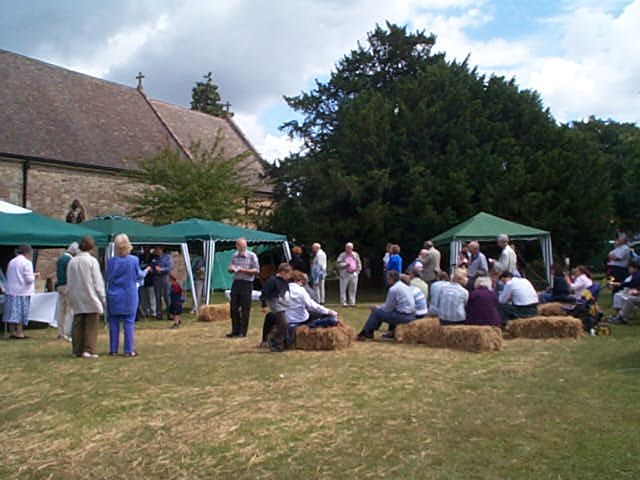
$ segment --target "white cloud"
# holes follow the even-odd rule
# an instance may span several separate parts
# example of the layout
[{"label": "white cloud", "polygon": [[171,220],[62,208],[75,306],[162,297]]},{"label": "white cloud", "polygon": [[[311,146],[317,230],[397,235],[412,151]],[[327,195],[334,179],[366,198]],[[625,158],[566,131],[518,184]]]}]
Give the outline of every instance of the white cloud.
[{"label": "white cloud", "polygon": [[564,31],[562,56],[539,56],[520,66],[514,71],[520,83],[537,89],[554,114],[562,121],[585,118],[591,114],[620,121],[638,122],[640,118],[640,52],[640,0],[635,0],[616,15],[595,7],[581,8],[559,19],[558,26]]},{"label": "white cloud", "polygon": [[286,135],[274,135],[268,132],[261,144],[257,147],[263,158],[268,161],[273,162],[277,160],[282,159],[292,153],[298,153],[302,147],[302,141],[298,139],[292,139]]},{"label": "white cloud", "polygon": [[282,159],[292,153],[298,153],[302,146],[302,141],[298,139],[292,139],[287,135],[284,134],[276,135],[266,132],[264,126],[261,125],[256,115],[244,113],[235,113],[233,118],[248,138],[252,140],[253,145],[260,154],[262,158],[270,162]]},{"label": "white cloud", "polygon": [[[470,54],[470,65],[478,65],[480,71],[489,74],[494,73],[508,77],[515,76],[520,87],[536,89],[559,121],[582,119],[592,115],[624,121],[638,122],[640,118],[640,51],[640,0],[635,0],[620,10],[621,1],[593,2],[586,0],[578,1],[564,13],[546,20],[547,28],[553,29],[553,36],[544,31],[536,35],[516,40],[506,40],[498,36],[484,41],[473,40],[468,33],[468,28],[490,22],[492,17],[476,8],[455,14],[422,15],[416,18],[415,26],[435,32],[438,37],[437,50],[446,52],[448,58],[461,60]],[[555,35],[562,39],[560,46],[548,43]],[[550,50],[558,51],[555,55],[547,54]]]},{"label": "white cloud", "polygon": [[[154,37],[166,31],[169,23],[166,15],[162,15],[152,23],[147,23],[116,33],[109,37],[101,44],[97,45],[91,56],[64,58],[57,58],[55,54],[51,54],[51,62],[92,76],[101,77],[108,76],[113,68],[126,64]],[[46,50],[52,47],[47,45]]]}]

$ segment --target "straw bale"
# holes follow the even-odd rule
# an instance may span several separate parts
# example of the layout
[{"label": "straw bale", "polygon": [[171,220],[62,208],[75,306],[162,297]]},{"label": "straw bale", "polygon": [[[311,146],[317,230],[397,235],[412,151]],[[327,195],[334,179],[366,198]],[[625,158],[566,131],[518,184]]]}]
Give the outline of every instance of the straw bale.
[{"label": "straw bale", "polygon": [[547,338],[578,338],[584,335],[583,325],[581,320],[570,316],[538,316],[522,319],[510,320],[507,325],[507,331],[514,337],[532,338],[536,339]]},{"label": "straw bale", "polygon": [[490,326],[461,325],[459,326],[451,326],[441,327],[442,342],[445,348],[475,352],[498,351],[502,349],[503,339],[501,328]]},{"label": "straw bale", "polygon": [[502,333],[499,328],[488,326],[472,326],[462,325],[441,327],[437,317],[429,317],[406,324],[398,325],[395,330],[396,341],[404,343],[420,344],[435,348],[448,348],[476,352],[501,350],[502,346]]},{"label": "straw bale", "polygon": [[356,334],[355,330],[349,326],[340,327],[342,326],[323,328],[315,328],[313,329],[303,325],[296,329],[295,342],[294,348],[304,350],[335,350],[348,348],[352,343],[355,338]]},{"label": "straw bale", "polygon": [[[429,316],[422,319],[418,319],[408,324],[400,324],[396,326],[394,335],[397,342],[414,344],[416,343],[430,344],[434,341],[439,341],[439,336],[440,324],[438,318]],[[430,345],[433,346],[440,346],[438,345]]]},{"label": "straw bale", "polygon": [[566,304],[556,302],[549,302],[551,303],[539,304],[538,307],[538,316],[566,316],[568,315],[566,311],[561,308]]},{"label": "straw bale", "polygon": [[205,322],[212,322],[225,321],[230,320],[230,306],[229,302],[224,304],[217,304],[203,305],[199,307],[198,313],[197,320]]}]

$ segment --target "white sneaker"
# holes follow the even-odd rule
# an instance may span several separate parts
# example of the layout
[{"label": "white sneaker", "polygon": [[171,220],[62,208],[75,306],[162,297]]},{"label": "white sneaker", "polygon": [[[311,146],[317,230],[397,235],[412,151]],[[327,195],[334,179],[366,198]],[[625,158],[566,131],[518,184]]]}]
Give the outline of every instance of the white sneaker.
[{"label": "white sneaker", "polygon": [[92,354],[88,352],[84,352],[82,355],[82,358],[97,358],[100,357],[96,354]]}]

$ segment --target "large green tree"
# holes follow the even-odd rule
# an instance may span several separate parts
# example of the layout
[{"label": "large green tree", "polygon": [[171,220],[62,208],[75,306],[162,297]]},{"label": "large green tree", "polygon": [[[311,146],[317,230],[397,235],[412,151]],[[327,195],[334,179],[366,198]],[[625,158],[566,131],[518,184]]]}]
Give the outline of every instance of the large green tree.
[{"label": "large green tree", "polygon": [[218,91],[218,86],[212,82],[212,73],[210,72],[203,76],[204,81],[198,81],[192,90],[192,94],[191,109],[219,117],[231,116],[234,114],[229,111],[229,104],[224,104]]},{"label": "large green tree", "polygon": [[302,120],[285,123],[284,130],[303,139],[307,150],[272,167],[270,173],[276,178],[278,206],[270,222],[273,228],[291,233],[302,242],[321,239],[336,251],[346,239],[356,241],[364,252],[376,255],[388,240],[396,241],[413,254],[424,240],[481,210],[551,230],[557,251],[582,259],[593,250],[593,241],[606,235],[611,214],[607,162],[593,139],[581,131],[558,125],[542,104],[537,92],[519,89],[514,80],[481,75],[466,62],[449,62],[443,54],[432,54],[435,38],[422,32],[409,33],[406,28],[388,24],[368,34],[367,41],[344,57],[326,82],[317,82],[313,90],[285,99],[291,108],[302,114]]},{"label": "large green tree", "polygon": [[138,168],[127,175],[138,184],[141,184],[128,199],[134,206],[129,213],[133,216],[146,218],[155,224],[163,224],[178,220],[196,217],[211,220],[221,220],[238,217],[246,198],[251,196],[250,179],[244,176],[242,166],[248,154],[227,156],[222,146],[219,134],[213,145],[207,149],[195,144],[190,147],[191,159],[176,150],[166,149],[155,156],[141,161]]},{"label": "large green tree", "polygon": [[596,142],[598,147],[607,156],[607,169],[610,173],[611,181],[610,188],[612,193],[614,206],[614,216],[612,220],[612,227],[624,231],[636,233],[640,231],[640,203],[637,198],[640,191],[640,128],[631,123],[621,123],[610,120],[605,121],[591,117],[587,121],[571,123],[572,128],[587,134]]}]

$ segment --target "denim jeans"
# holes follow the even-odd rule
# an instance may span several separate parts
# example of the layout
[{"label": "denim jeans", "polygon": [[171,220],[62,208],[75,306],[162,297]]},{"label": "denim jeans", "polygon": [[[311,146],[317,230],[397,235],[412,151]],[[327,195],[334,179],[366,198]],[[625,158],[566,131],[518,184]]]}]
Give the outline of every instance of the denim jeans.
[{"label": "denim jeans", "polygon": [[361,332],[368,336],[372,335],[374,331],[378,330],[384,322],[388,323],[390,331],[394,329],[396,325],[400,324],[409,323],[416,319],[415,314],[409,314],[392,311],[385,311],[380,308],[376,308],[371,312]]}]

